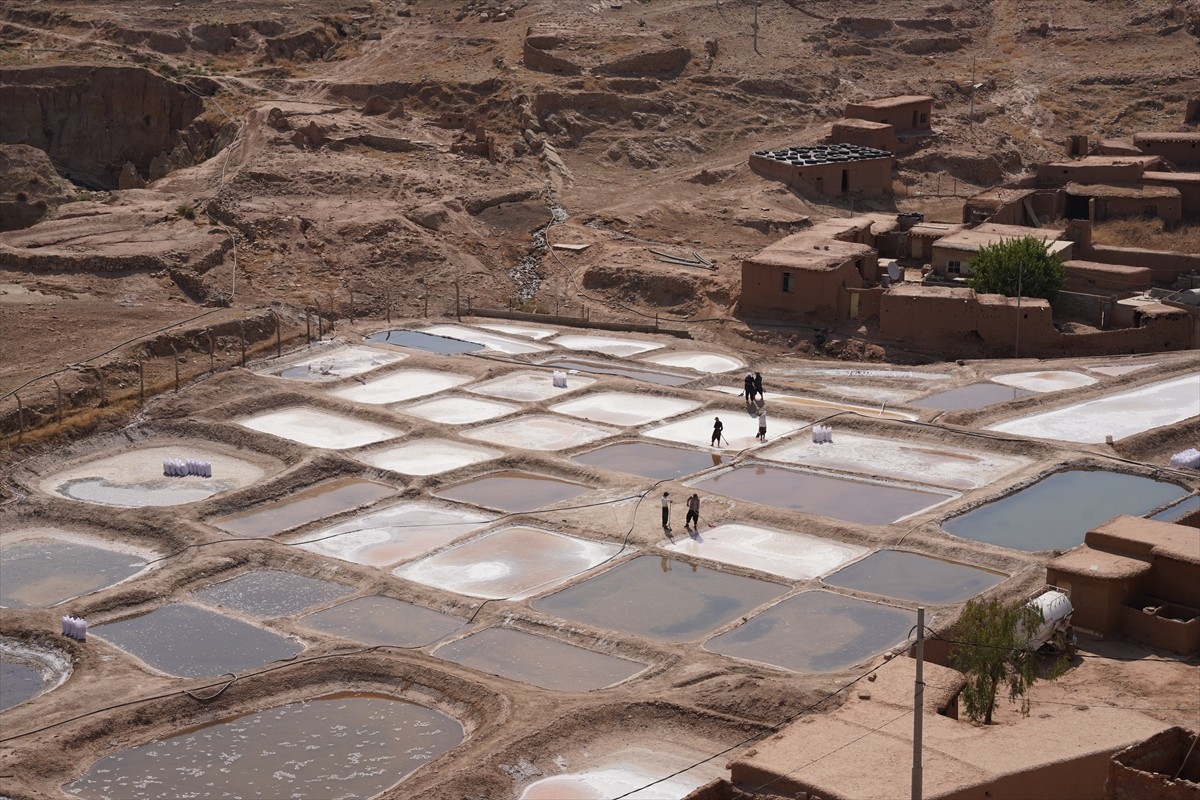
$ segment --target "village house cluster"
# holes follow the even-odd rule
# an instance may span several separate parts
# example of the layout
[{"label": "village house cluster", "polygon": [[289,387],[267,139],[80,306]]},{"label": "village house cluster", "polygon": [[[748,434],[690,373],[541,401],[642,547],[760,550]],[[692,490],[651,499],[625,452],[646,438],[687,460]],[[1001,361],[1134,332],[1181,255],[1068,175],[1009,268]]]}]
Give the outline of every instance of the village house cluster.
[{"label": "village house cluster", "polygon": [[[858,320],[875,323],[882,339],[957,355],[1066,356],[1200,348],[1200,254],[1103,245],[1093,241],[1092,224],[1119,217],[1158,218],[1167,229],[1200,220],[1200,131],[1139,133],[1130,139],[1108,139],[1091,144],[1086,134],[1068,137],[1064,159],[1047,163],[1020,179],[982,192],[964,201],[961,222],[932,222],[915,213],[866,213],[830,219],[774,243],[742,262],[739,313],[749,316],[781,316],[831,322]],[[932,135],[933,99],[927,96],[902,96],[849,104],[825,144],[753,153],[748,160],[753,172],[799,190],[829,196],[890,197],[896,156],[912,152]],[[1064,263],[1065,285],[1054,301],[978,294],[967,286],[973,257],[984,247],[1024,236],[1039,239]],[[1055,323],[1066,321],[1082,323],[1083,331],[1063,332]]]}]

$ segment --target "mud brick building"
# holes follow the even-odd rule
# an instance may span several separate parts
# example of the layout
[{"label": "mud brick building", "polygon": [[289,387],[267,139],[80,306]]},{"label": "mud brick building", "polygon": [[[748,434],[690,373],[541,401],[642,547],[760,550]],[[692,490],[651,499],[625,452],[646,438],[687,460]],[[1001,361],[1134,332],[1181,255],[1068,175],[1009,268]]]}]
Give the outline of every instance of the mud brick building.
[{"label": "mud brick building", "polygon": [[780,181],[796,189],[808,189],[824,195],[834,196],[852,193],[871,196],[883,196],[892,194],[892,175],[894,160],[892,153],[874,148],[846,144],[794,147],[776,151],[766,150],[757,151],[750,156],[749,163],[751,169],[762,177]]}]

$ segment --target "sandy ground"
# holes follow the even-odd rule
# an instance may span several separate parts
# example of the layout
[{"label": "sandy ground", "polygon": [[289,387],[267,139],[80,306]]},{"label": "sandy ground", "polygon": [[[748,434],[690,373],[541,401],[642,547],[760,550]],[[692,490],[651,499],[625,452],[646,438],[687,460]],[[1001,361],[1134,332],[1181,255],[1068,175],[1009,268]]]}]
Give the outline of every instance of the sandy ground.
[{"label": "sandy ground", "polygon": [[[645,552],[713,566],[722,554],[682,532],[684,482],[652,480],[576,464],[569,457],[596,445],[578,444],[555,451],[525,450],[521,441],[488,442],[499,457],[426,476],[365,468],[358,450],[328,450],[248,429],[238,421],[280,409],[309,407],[403,434],[399,444],[427,439],[477,445],[464,435],[485,422],[448,425],[338,396],[338,391],[411,369],[451,370],[469,381],[423,401],[470,395],[474,382],[513,376],[510,388],[526,386],[522,375],[550,376],[512,355],[470,354],[449,357],[409,350],[405,360],[363,375],[317,382],[274,377],[282,365],[312,359],[304,349],[287,359],[200,380],[179,395],[156,398],[139,421],[124,430],[35,454],[12,467],[4,486],[13,498],[0,509],[0,530],[48,526],[103,538],[165,558],[154,569],[117,586],[48,609],[4,610],[0,634],[61,649],[75,663],[71,679],[52,692],[4,713],[0,769],[12,796],[50,798],[98,757],[234,711],[263,708],[342,689],[380,690],[433,705],[463,721],[469,737],[450,753],[421,769],[388,796],[515,798],[534,781],[575,771],[604,770],[661,740],[677,743],[686,753],[711,755],[785,719],[864,666],[843,673],[807,675],[721,657],[693,643],[673,644],[554,618],[517,599],[484,602],[368,567],[287,545],[366,511],[347,512],[265,539],[233,539],[204,522],[336,477],[364,476],[396,485],[397,493],[371,509],[414,498],[446,506],[429,493],[476,475],[515,468],[588,484],[593,492],[542,511],[507,515],[476,509],[494,527],[522,524],[572,535],[609,548],[618,564]],[[189,597],[193,592],[242,572],[269,567],[353,585],[357,596],[384,594],[460,617],[465,625],[449,638],[503,624],[651,665],[633,679],[596,692],[551,692],[433,658],[429,647],[371,649],[308,628],[295,616],[255,623],[303,641],[307,648],[298,658],[245,672],[220,699],[203,705],[178,692],[221,682],[183,681],[157,672],[97,637],[82,645],[57,637],[57,617],[69,612],[98,624]],[[1061,393],[1040,394],[977,411],[944,413],[908,408],[914,422],[822,409],[839,433],[818,455],[835,454],[839,435],[848,442],[847,460],[869,459],[868,445],[901,453],[978,454],[990,477],[952,501],[895,525],[861,526],[707,494],[703,501],[704,526],[740,523],[810,535],[851,548],[896,546],[1010,574],[995,591],[1005,596],[1026,595],[1041,586],[1049,553],[1027,553],[956,539],[939,530],[938,520],[1006,493],[1063,464],[1092,465],[1151,475],[1196,435],[1191,422],[1134,435],[1111,446],[1058,444],[978,432],[987,423],[1179,375],[1195,367],[1185,354],[1158,358],[1158,365]],[[237,454],[259,465],[282,464],[254,482],[178,508],[118,509],[75,502],[43,490],[48,475],[117,453],[122,460],[165,441]],[[1063,679],[1035,691],[1038,712],[1052,714],[1055,703],[1139,706],[1161,719],[1194,727],[1195,666],[1133,644],[1084,641],[1082,658]],[[571,401],[604,391],[683,400],[704,410],[681,414],[753,422],[742,399],[707,389],[710,379],[699,373],[694,384],[670,389],[608,376],[567,389]],[[759,360],[770,390],[841,400],[836,391],[822,392],[817,377],[785,378],[820,364],[784,358]],[[970,362],[942,367],[938,388],[967,384],[992,374],[1073,367],[1064,363]],[[814,577],[779,578],[751,559],[723,571],[786,582],[790,594],[820,585]],[[814,448],[805,428],[766,447],[723,451],[727,459],[764,458],[776,447]],[[865,367],[858,381],[886,389],[922,383],[919,371],[872,374]],[[657,497],[665,489],[675,497],[675,543],[661,534]],[[514,420],[547,413],[565,396],[547,393],[521,403]],[[619,431],[610,441],[639,440],[663,422],[648,422]],[[935,628],[952,622],[959,606],[931,608]],[[591,570],[565,579],[569,586],[594,574]],[[707,450],[707,428],[691,446]],[[1194,490],[1200,480],[1169,474]],[[395,445],[366,445],[369,453]]]}]

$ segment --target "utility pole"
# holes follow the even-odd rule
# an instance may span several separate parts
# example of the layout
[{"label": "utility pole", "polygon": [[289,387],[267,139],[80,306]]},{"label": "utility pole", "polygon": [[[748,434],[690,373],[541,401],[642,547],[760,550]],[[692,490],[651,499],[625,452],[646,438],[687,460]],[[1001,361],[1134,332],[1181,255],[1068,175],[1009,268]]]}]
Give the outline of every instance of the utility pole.
[{"label": "utility pole", "polygon": [[752,27],[753,47],[756,54],[761,55],[758,46],[758,36],[760,28],[759,23],[759,0],[755,0],[754,9],[754,18]]},{"label": "utility pole", "polygon": [[922,800],[922,734],[923,712],[923,694],[924,690],[923,673],[924,608],[919,606],[917,610],[917,633],[915,655],[914,714],[912,779],[911,788],[911,800]]}]

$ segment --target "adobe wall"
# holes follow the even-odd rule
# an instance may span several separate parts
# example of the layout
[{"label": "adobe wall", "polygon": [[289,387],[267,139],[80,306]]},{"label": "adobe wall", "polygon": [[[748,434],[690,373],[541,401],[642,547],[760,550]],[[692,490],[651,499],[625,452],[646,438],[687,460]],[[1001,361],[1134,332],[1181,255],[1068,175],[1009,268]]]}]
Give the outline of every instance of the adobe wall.
[{"label": "adobe wall", "polygon": [[842,143],[851,144],[878,149],[893,153],[897,152],[899,143],[895,134],[895,127],[890,125],[878,128],[865,128],[857,125],[834,122],[829,140],[834,143]]},{"label": "adobe wall", "polygon": [[1094,633],[1102,637],[1108,637],[1121,632],[1123,602],[1138,592],[1138,578],[1114,579],[1092,578],[1070,571],[1063,571],[1054,567],[1052,562],[1047,568],[1047,584],[1065,588],[1069,587],[1073,607],[1072,622],[1075,627]]},{"label": "adobe wall", "polygon": [[1190,563],[1167,556],[1153,555],[1151,561],[1153,569],[1150,578],[1144,585],[1147,593],[1181,605],[1200,608],[1200,564]]},{"label": "adobe wall", "polygon": [[[1047,765],[1025,772],[1003,776],[991,782],[944,794],[930,794],[930,800],[1029,800],[1033,798],[1056,798],[1068,796],[1073,800],[1103,800],[1112,751],[1103,751]],[[1064,793],[1064,787],[1070,788]]]},{"label": "adobe wall", "polygon": [[[799,269],[791,270],[781,266],[759,264],[749,260],[742,262],[741,292],[737,307],[741,312],[753,314],[809,314],[824,319],[845,319],[849,311],[849,297],[842,291],[842,287],[861,288],[862,281],[852,259],[832,269],[815,271]],[[793,292],[782,292],[782,272],[791,272],[793,276]]]},{"label": "adobe wall", "polygon": [[[853,103],[847,104],[844,116],[892,125],[896,130],[931,130],[933,103],[931,99],[884,108],[876,108],[866,104]],[[924,122],[920,121],[924,113]]]},{"label": "adobe wall", "polygon": [[[1183,655],[1190,655],[1200,651],[1200,618],[1194,617],[1185,621],[1154,614],[1147,614],[1139,607],[1124,605],[1121,610],[1121,628],[1124,635],[1129,638]],[[1156,598],[1142,598],[1147,602],[1157,605],[1163,601]],[[1139,598],[1135,596],[1130,602],[1137,602]]]},{"label": "adobe wall", "polygon": [[1183,208],[1182,195],[1174,197],[1157,197],[1149,198],[1105,196],[1094,197],[1095,216],[1097,220],[1125,217],[1156,216],[1162,219],[1168,226],[1175,226],[1183,220]]},{"label": "adobe wall", "polygon": [[1185,274],[1195,270],[1200,270],[1200,254],[1165,251],[1103,245],[1093,245],[1090,249],[1078,257],[1097,262],[1150,268],[1153,281],[1173,284],[1180,274]]},{"label": "adobe wall", "polygon": [[751,154],[749,162],[751,169],[763,177],[781,181],[794,188],[811,190],[830,196],[842,195],[842,174],[846,172],[848,192],[879,196],[892,194],[892,171],[894,158],[883,158],[821,164],[799,167]]},{"label": "adobe wall", "polygon": [[1063,264],[1064,277],[1071,290],[1084,292],[1095,291],[1106,291],[1118,294],[1143,290],[1150,285],[1153,279],[1153,272],[1147,267],[1131,267],[1127,269],[1115,270],[1097,266],[1097,262],[1089,262],[1081,260],[1070,260]]},{"label": "adobe wall", "polygon": [[1200,177],[1194,173],[1176,173],[1152,171],[1148,171],[1143,174],[1142,181],[1144,185],[1159,186],[1165,186],[1175,188],[1181,193],[1182,215],[1184,219],[1192,221],[1200,221]]},{"label": "adobe wall", "polygon": [[846,292],[849,297],[847,317],[851,319],[874,319],[878,317],[882,298],[887,290],[880,287],[858,289],[854,288],[847,288]]},{"label": "adobe wall", "polygon": [[[1104,800],[1200,800],[1200,751],[1194,751],[1187,764],[1182,763],[1197,735],[1180,727],[1172,727],[1117,753],[1110,762]],[[1179,780],[1171,779],[1183,766]]]},{"label": "adobe wall", "polygon": [[1148,139],[1135,134],[1134,143],[1145,154],[1159,156],[1182,168],[1191,168],[1200,167],[1200,135],[1189,141],[1181,141]]},{"label": "adobe wall", "polygon": [[1059,162],[1040,165],[1037,172],[1038,184],[1057,186],[1072,182],[1090,184],[1122,183],[1133,184],[1140,181],[1144,168],[1142,164],[1136,162],[1109,164],[1079,164],[1068,162]]}]

